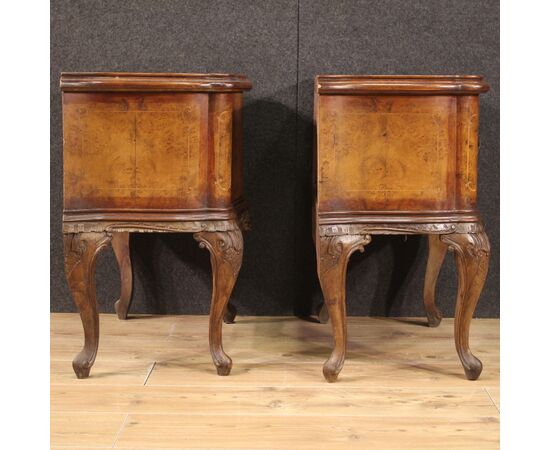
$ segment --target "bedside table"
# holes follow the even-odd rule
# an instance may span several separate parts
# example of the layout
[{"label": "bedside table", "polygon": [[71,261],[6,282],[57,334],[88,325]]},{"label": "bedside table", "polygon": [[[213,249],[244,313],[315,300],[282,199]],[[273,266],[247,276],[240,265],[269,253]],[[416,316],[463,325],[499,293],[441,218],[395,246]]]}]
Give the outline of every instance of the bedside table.
[{"label": "bedside table", "polygon": [[[210,252],[213,277],[213,287],[209,326],[210,351],[219,376],[229,374],[233,361],[223,352],[221,328],[228,301],[241,266],[243,247],[241,230],[247,227],[247,211],[242,196],[242,92],[251,88],[251,82],[242,75],[209,74],[83,73],[63,73],[60,82],[63,97],[64,175],[64,203],[63,224],[66,277],[83,323],[85,340],[84,347],[72,362],[77,378],[87,378],[96,356],[99,337],[99,323],[95,292],[95,263],[98,252],[111,243],[120,268],[121,278],[121,295],[115,306],[119,318],[125,319],[131,298],[132,272],[129,250],[129,232],[160,232],[193,233],[200,246]],[[229,306],[225,318],[231,321],[235,311]]]},{"label": "bedside table", "polygon": [[[354,251],[363,249],[375,234],[429,234],[429,251],[424,290],[424,304],[430,326],[437,326],[442,317],[435,304],[435,284],[447,249],[454,251],[459,278],[455,317],[455,338],[456,348],[467,378],[476,380],[482,371],[482,364],[469,349],[469,332],[471,319],[486,278],[490,248],[477,208],[477,173],[479,94],[488,91],[489,87],[481,76],[348,76],[330,75],[316,77],[315,88],[316,159],[315,206],[313,222],[317,256],[317,270],[334,337],[334,350],[322,369],[328,382],[335,381],[343,366],[346,350],[346,327],[345,282],[348,259]],[[327,319],[326,311],[321,311],[320,320]]]}]

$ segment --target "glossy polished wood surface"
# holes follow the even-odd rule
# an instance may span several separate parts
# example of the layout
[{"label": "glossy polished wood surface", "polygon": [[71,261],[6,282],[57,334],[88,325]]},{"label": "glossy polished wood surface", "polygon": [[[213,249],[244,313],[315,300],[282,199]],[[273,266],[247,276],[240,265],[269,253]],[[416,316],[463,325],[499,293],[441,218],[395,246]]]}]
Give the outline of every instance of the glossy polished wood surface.
[{"label": "glossy polished wood surface", "polygon": [[87,377],[95,359],[99,336],[99,326],[94,285],[95,259],[99,251],[111,243],[121,271],[121,295],[115,306],[119,318],[125,319],[131,302],[132,274],[129,239],[131,232],[192,232],[199,245],[210,252],[213,272],[213,288],[210,329],[211,354],[219,374],[229,374],[232,360],[223,352],[221,341],[221,324],[223,317],[231,322],[236,311],[227,303],[241,265],[243,246],[241,230],[248,225],[246,206],[242,196],[242,92],[251,88],[250,80],[241,75],[211,74],[63,73],[61,79],[63,98],[64,175],[64,200],[63,231],[65,235],[65,263],[68,282],[81,314],[86,340],[84,348],[72,364],[79,378]]},{"label": "glossy polished wood surface", "polygon": [[[469,379],[476,379],[481,371],[481,362],[471,354],[468,345],[469,324],[487,272],[489,244],[477,211],[477,172],[479,105],[478,96],[490,87],[480,76],[329,76],[317,76],[315,90],[316,162],[316,199],[314,217],[318,273],[334,332],[335,348],[324,369],[326,379],[334,382],[343,365],[346,345],[345,282],[347,262],[350,255],[371,242],[373,234],[432,234],[425,290],[425,304],[430,325],[436,326],[442,318],[435,304],[435,283],[447,248],[455,249],[459,274],[459,291],[457,299],[455,338],[458,352]],[[322,310],[319,318],[329,317]]]}]

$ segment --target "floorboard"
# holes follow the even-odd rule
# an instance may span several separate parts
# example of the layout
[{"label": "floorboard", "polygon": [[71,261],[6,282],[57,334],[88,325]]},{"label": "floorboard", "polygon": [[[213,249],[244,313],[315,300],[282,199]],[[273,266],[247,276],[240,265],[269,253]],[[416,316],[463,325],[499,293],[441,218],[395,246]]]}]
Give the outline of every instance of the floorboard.
[{"label": "floorboard", "polygon": [[484,370],[478,381],[466,381],[454,348],[452,319],[444,319],[439,328],[428,328],[422,318],[402,319],[351,317],[348,326],[349,353],[338,383],[326,384],[322,375],[322,364],[329,354],[331,345],[330,326],[288,317],[238,317],[235,325],[224,325],[224,348],[233,360],[233,370],[229,377],[218,377],[211,362],[207,344],[208,320],[206,316],[136,316],[121,322],[112,314],[101,315],[101,337],[97,360],[88,379],[77,380],[72,370],[71,361],[82,345],[82,329],[78,314],[51,314],[51,444],[53,449],[96,449],[101,448],[154,449],[230,448],[241,449],[360,449],[499,449],[499,320],[479,319],[473,321],[470,341],[474,353],[483,361]]}]

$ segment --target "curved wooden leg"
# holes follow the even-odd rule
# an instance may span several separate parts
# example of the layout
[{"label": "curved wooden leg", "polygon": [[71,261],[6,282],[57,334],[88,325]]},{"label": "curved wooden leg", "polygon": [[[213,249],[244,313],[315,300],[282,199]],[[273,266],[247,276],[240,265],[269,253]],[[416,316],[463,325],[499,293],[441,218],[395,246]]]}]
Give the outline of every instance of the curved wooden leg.
[{"label": "curved wooden leg", "polygon": [[112,235],[111,244],[119,267],[121,283],[120,297],[115,303],[115,308],[118,318],[122,320],[126,320],[128,311],[132,298],[132,265],[130,255],[129,238],[131,233],[125,232],[117,232]]},{"label": "curved wooden leg", "polygon": [[224,323],[228,324],[232,324],[234,323],[237,312],[237,310],[235,306],[230,302],[228,302],[224,315],[223,319]]},{"label": "curved wooden leg", "polygon": [[328,310],[325,303],[324,302],[318,306],[317,311],[317,315],[319,323],[324,324],[328,323],[329,319],[329,315]]},{"label": "curved wooden leg", "polygon": [[79,311],[84,330],[85,341],[82,351],[73,359],[73,368],[77,378],[87,378],[96,357],[99,338],[99,320],[96,300],[95,283],[95,264],[97,255],[101,249],[109,244],[111,237],[105,233],[89,233],[64,234],[65,271],[69,287]]},{"label": "curved wooden leg", "polygon": [[455,345],[466,375],[469,380],[477,380],[482,370],[482,362],[473,355],[469,347],[469,333],[471,320],[481,292],[484,285],[488,269],[488,263],[490,252],[490,246],[487,236],[484,231],[472,233],[458,233],[441,236],[441,240],[454,250],[456,263],[458,271],[458,291],[455,314],[454,330],[455,336]]},{"label": "curved wooden leg", "polygon": [[222,324],[227,305],[241,266],[243,251],[242,232],[238,229],[233,231],[205,232],[196,233],[194,237],[200,244],[200,248],[207,248],[210,252],[213,277],[213,288],[211,304],[209,327],[209,338],[211,354],[219,375],[229,375],[232,365],[232,359],[223,351],[222,340]]},{"label": "curved wooden leg", "polygon": [[441,323],[442,315],[437,307],[435,301],[435,291],[437,279],[447,251],[447,245],[440,240],[440,235],[428,235],[429,243],[429,252],[424,283],[424,296],[423,294],[425,312],[428,320],[428,325],[431,327],[436,327]]},{"label": "curved wooden leg", "polygon": [[323,236],[318,238],[317,247],[317,269],[325,304],[327,308],[332,326],[334,345],[333,351],[323,368],[323,373],[327,382],[335,382],[343,366],[346,352],[347,329],[346,322],[345,285],[347,265],[350,255],[356,250],[363,251],[363,247],[371,241],[371,237],[367,235],[341,235],[337,236]]}]

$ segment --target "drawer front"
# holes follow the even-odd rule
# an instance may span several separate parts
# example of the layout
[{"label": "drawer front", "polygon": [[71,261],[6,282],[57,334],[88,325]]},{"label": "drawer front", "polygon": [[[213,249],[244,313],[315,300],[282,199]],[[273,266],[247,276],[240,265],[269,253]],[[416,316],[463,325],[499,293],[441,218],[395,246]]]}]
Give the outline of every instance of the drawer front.
[{"label": "drawer front", "polygon": [[457,96],[383,95],[379,96],[353,95],[320,95],[317,101],[317,157],[318,207],[320,211],[388,211],[451,210],[458,206],[456,199],[457,143]]},{"label": "drawer front", "polygon": [[64,154],[64,210],[123,209],[176,209],[199,208],[204,206],[207,165],[208,131],[208,94],[172,93],[168,95],[140,93],[63,93]]}]

